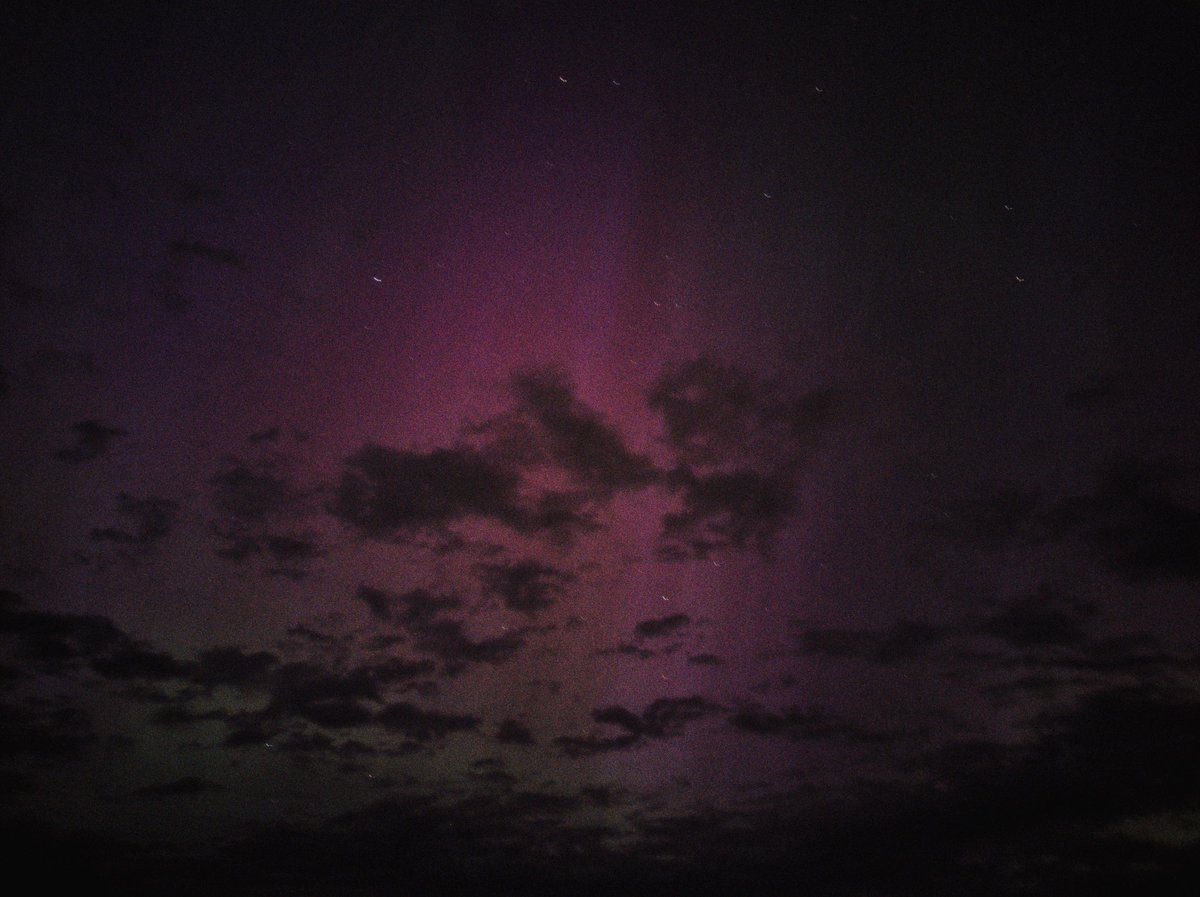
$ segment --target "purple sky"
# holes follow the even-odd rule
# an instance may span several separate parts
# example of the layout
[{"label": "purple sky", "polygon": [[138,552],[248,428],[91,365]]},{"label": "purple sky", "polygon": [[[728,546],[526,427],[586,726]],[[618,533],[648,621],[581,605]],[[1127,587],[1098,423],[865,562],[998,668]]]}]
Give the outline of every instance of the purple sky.
[{"label": "purple sky", "polygon": [[19,13],[2,50],[13,91],[3,139],[0,372],[0,825],[14,855],[55,850],[64,868],[39,874],[184,894],[644,893],[983,894],[1148,892],[1190,880],[1200,860],[1200,689],[1196,597],[1200,558],[1195,121],[1179,104],[1194,82],[1192,13],[1178,4],[1154,20],[1129,15],[899,14],[839,3],[802,13],[477,6],[294,3],[258,13],[201,4]]}]

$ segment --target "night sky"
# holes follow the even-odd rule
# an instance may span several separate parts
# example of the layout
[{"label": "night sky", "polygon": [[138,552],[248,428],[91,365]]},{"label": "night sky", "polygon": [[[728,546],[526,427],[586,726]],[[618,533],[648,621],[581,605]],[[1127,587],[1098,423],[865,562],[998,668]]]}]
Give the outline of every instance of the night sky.
[{"label": "night sky", "polygon": [[1166,3],[1154,13],[1106,6],[882,11],[867,3],[725,10],[658,5],[294,4],[132,3],[5,13],[0,247],[0,845],[45,888],[74,883],[177,895],[675,894],[846,895],[1190,894],[1200,878],[1200,285],[1194,5]]}]

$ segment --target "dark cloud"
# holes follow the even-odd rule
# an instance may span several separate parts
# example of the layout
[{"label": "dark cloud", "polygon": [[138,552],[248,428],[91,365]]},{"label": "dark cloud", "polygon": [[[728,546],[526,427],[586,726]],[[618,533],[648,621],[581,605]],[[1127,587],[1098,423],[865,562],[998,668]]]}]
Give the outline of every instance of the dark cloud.
[{"label": "dark cloud", "polygon": [[411,739],[423,742],[440,739],[451,733],[475,730],[480,724],[480,720],[476,717],[469,715],[446,714],[435,711],[425,710],[409,703],[395,703],[387,706],[377,714],[376,721],[387,729],[399,732]]},{"label": "dark cloud", "polygon": [[315,827],[276,825],[263,829],[228,851],[225,862],[235,864],[225,875],[246,885],[246,892],[259,892],[268,881],[281,893],[332,894],[349,886],[357,893],[385,893],[402,880],[406,889],[418,893],[532,895],[613,893],[621,878],[596,862],[607,854],[603,842],[614,833],[606,827],[564,824],[563,820],[582,806],[580,798],[572,794],[504,788],[463,798],[439,801],[433,796],[402,794],[337,817]]},{"label": "dark cloud", "polygon": [[229,718],[230,730],[222,742],[223,747],[242,748],[263,745],[271,746],[271,739],[279,729],[278,724],[264,724],[263,720]]},{"label": "dark cloud", "polygon": [[1172,493],[1183,485],[1184,475],[1178,463],[1171,459],[1148,460],[1137,458],[1124,458],[1111,465],[1100,477],[1093,494],[1062,500],[1046,514],[1044,519],[1051,532],[1058,536],[1078,532],[1097,550],[1111,568],[1132,582],[1144,582],[1159,579],[1200,579],[1200,510],[1183,503]]},{"label": "dark cloud", "polygon": [[[620,806],[623,796],[608,786],[585,785],[575,793],[517,790],[496,757],[471,763],[467,776],[503,787],[466,794],[401,794],[314,825],[271,824],[202,858],[191,854],[177,867],[147,866],[143,854],[104,868],[128,885],[153,875],[203,894],[233,880],[245,892],[384,893],[402,878],[409,889],[449,893],[620,894],[631,882],[653,894],[794,893],[797,882],[820,897],[849,894],[952,895],[1188,893],[1197,858],[1193,831],[1186,827],[1196,801],[1195,761],[1200,708],[1193,693],[1136,687],[1099,690],[1035,719],[1022,737],[996,742],[978,739],[939,746],[918,758],[902,781],[865,780],[826,799],[809,786],[781,792],[774,799],[727,810],[705,806],[677,812],[638,811],[621,832],[571,822],[580,809]],[[748,734],[839,741],[857,737],[826,715],[751,707],[740,710],[739,730]],[[396,715],[396,730],[422,745],[477,726],[470,718],[457,719],[406,705]],[[557,739],[562,754],[582,758],[632,747],[640,737],[623,728],[617,736]],[[67,863],[97,858],[63,835],[37,842]],[[29,848],[34,826],[8,842]],[[331,751],[329,738],[316,737],[316,749]],[[118,847],[107,845],[107,856],[125,857]],[[273,747],[293,751],[286,735]]]},{"label": "dark cloud", "polygon": [[[1131,817],[1195,806],[1197,791],[1193,757],[1200,742],[1200,705],[1194,693],[1139,685],[1100,689],[1083,695],[1073,706],[1041,714],[1034,722],[1031,739],[1014,745],[979,741],[950,745],[934,753],[928,761],[938,786],[934,800],[912,797],[907,823],[924,837],[938,839],[961,862],[968,862],[972,851],[987,843],[1007,842],[1015,851],[1028,850],[1027,844],[1038,843],[1047,865],[1034,870],[1037,880],[1051,882],[1050,874],[1063,876],[1051,890],[1058,892],[1063,882],[1073,882],[1081,873],[1070,867],[1083,850],[1098,858],[1108,850],[1123,848],[1113,831]],[[1081,880],[1092,885],[1069,893],[1096,893],[1091,888],[1104,882],[1103,871],[1092,877],[1092,867]],[[1119,861],[1113,868],[1102,862],[1096,869],[1122,868]]]},{"label": "dark cloud", "polygon": [[1186,480],[1184,469],[1172,458],[1152,460],[1130,457],[1116,460],[1099,475],[1094,492],[1059,500],[1045,509],[1041,492],[1008,484],[991,495],[955,501],[935,528],[942,532],[992,550],[1015,544],[1036,544],[1077,535],[1094,548],[1112,569],[1134,583],[1163,579],[1192,579],[1200,577],[1200,511],[1181,496]]},{"label": "dark cloud", "polygon": [[456,620],[440,620],[422,626],[415,633],[415,645],[418,650],[432,654],[447,664],[447,670],[453,672],[465,664],[482,663],[497,666],[509,661],[525,644],[524,634],[529,630],[522,628],[489,638],[473,639],[466,634],[464,623]]},{"label": "dark cloud", "polygon": [[179,502],[154,496],[141,500],[123,492],[116,497],[116,508],[123,518],[130,520],[133,530],[130,534],[133,543],[144,552],[148,552],[169,535],[175,525],[175,520],[179,515]]},{"label": "dark cloud", "polygon": [[196,776],[187,776],[173,781],[148,785],[138,789],[134,792],[135,796],[143,798],[161,798],[179,796],[191,796],[223,790],[219,785]]},{"label": "dark cloud", "polygon": [[[544,538],[558,544],[567,544],[579,535],[600,529],[594,513],[619,490],[647,487],[661,477],[649,458],[629,451],[619,431],[577,399],[570,378],[558,369],[540,369],[516,374],[511,383],[516,407],[485,423],[466,428],[471,444],[422,452],[405,451],[368,443],[348,459],[328,511],[369,538],[414,540],[419,534],[454,539],[447,528],[459,520],[474,518],[492,520],[522,534]],[[548,469],[560,474],[556,487],[529,488],[532,480]]]},{"label": "dark cloud", "polygon": [[617,706],[612,706],[593,711],[592,716],[596,722],[614,725],[623,728],[636,735],[642,734],[644,728],[642,717],[623,707]]},{"label": "dark cloud", "polygon": [[4,591],[4,603],[0,607],[0,634],[13,638],[15,652],[28,666],[51,672],[64,670],[86,661],[111,661],[120,665],[118,658],[134,655],[140,650],[129,636],[117,627],[106,617],[94,615],[63,614],[25,609],[22,599],[16,593]]},{"label": "dark cloud", "polygon": [[676,632],[685,627],[692,621],[688,614],[676,613],[660,618],[647,619],[638,623],[635,628],[637,635],[642,638],[661,638]]},{"label": "dark cloud", "polygon": [[204,242],[195,241],[175,240],[168,245],[167,254],[174,261],[196,260],[220,266],[231,267],[240,270],[247,270],[247,263],[243,256],[231,250],[223,249]]},{"label": "dark cloud", "polygon": [[667,488],[680,497],[682,510],[663,515],[659,557],[663,560],[708,557],[713,551],[754,549],[765,555],[769,553],[771,542],[796,509],[792,483],[787,478],[744,470],[698,475],[687,468],[679,468],[666,477]]},{"label": "dark cloud", "polygon": [[97,738],[91,714],[62,700],[49,701],[29,698],[22,704],[0,703],[0,756],[24,755],[31,757],[51,757],[71,759],[78,757],[85,748],[96,742]]},{"label": "dark cloud", "polygon": [[667,440],[685,466],[706,466],[745,465],[748,458],[786,458],[789,468],[799,461],[795,453],[811,444],[838,419],[842,398],[835,390],[816,390],[797,398],[789,397],[781,387],[738,368],[704,357],[669,365],[647,391],[647,404],[663,416]]},{"label": "dark cloud", "polygon": [[313,717],[345,711],[350,702],[364,700],[376,702],[381,700],[378,684],[368,667],[348,672],[334,671],[310,662],[300,661],[285,664],[277,669],[272,676],[270,702],[264,712],[266,717],[301,716],[322,724]]},{"label": "dark cloud", "polygon": [[289,637],[302,640],[307,643],[326,646],[338,643],[338,638],[322,632],[303,624],[295,624],[287,629],[286,633]]},{"label": "dark cloud", "polygon": [[131,562],[135,562],[134,548],[138,555],[150,553],[172,531],[178,516],[179,506],[176,501],[158,497],[139,499],[126,493],[120,493],[117,498],[117,510],[123,521],[127,522],[126,527],[104,527],[92,529],[90,536],[93,542],[111,542],[129,548],[121,550],[121,555]]},{"label": "dark cloud", "polygon": [[636,734],[627,734],[611,737],[585,736],[580,737],[572,736],[562,736],[555,738],[554,743],[565,756],[574,759],[605,753],[629,749],[639,742],[640,736]]},{"label": "dark cloud", "polygon": [[108,542],[120,545],[133,545],[136,541],[136,537],[130,532],[114,527],[100,527],[91,529],[90,538],[93,542]]},{"label": "dark cloud", "polygon": [[380,662],[364,665],[361,669],[381,685],[392,685],[410,682],[421,677],[432,675],[436,670],[436,665],[430,660],[408,660],[397,657],[390,657]]},{"label": "dark cloud", "polygon": [[625,734],[614,736],[600,736],[593,734],[581,737],[567,736],[556,738],[555,743],[566,756],[575,758],[631,748],[644,738],[658,739],[682,736],[687,723],[715,714],[721,710],[720,706],[699,696],[680,698],[660,698],[652,702],[639,714],[618,705],[593,710],[592,717],[597,724],[612,726],[625,730]]},{"label": "dark cloud", "polygon": [[593,806],[604,808],[612,808],[623,802],[623,794],[617,789],[607,786],[586,786],[579,789],[580,796]]},{"label": "dark cloud", "polygon": [[641,660],[648,659],[655,656],[657,652],[639,645],[627,643],[622,643],[614,648],[600,649],[595,653],[600,656],[622,655],[635,657]]},{"label": "dark cloud", "polygon": [[280,426],[272,426],[262,430],[251,434],[246,440],[251,444],[269,443],[273,444],[279,441],[281,434]]},{"label": "dark cloud", "polygon": [[243,522],[263,522],[273,516],[291,513],[297,510],[301,497],[287,472],[274,459],[263,459],[251,462],[236,460],[211,480],[213,505],[223,517]]},{"label": "dark cloud", "polygon": [[264,684],[268,673],[280,662],[278,656],[268,651],[247,652],[239,647],[215,647],[201,652],[191,674],[194,681],[206,687],[225,685],[235,686],[243,690]]},{"label": "dark cloud", "polygon": [[947,639],[952,633],[952,628],[908,620],[900,620],[885,629],[872,630],[839,628],[819,628],[807,630],[798,635],[798,646],[801,654],[807,654],[860,659],[883,665],[889,665],[915,659],[926,655],[930,649]]},{"label": "dark cloud", "polygon": [[444,662],[446,673],[456,674],[466,665],[478,663],[500,665],[512,658],[525,644],[525,636],[532,630],[527,627],[505,631],[498,635],[476,639],[469,635],[462,620],[447,617],[446,613],[460,609],[463,601],[456,595],[439,595],[420,588],[396,595],[364,585],[356,591],[356,597],[367,605],[375,619],[400,626],[409,636],[416,650],[433,656]]},{"label": "dark cloud", "polygon": [[75,443],[56,452],[55,457],[65,463],[76,464],[92,460],[106,453],[114,440],[119,437],[127,435],[126,431],[119,428],[109,427],[96,420],[86,420],[72,426],[76,436]]},{"label": "dark cloud", "polygon": [[722,660],[719,656],[709,653],[701,653],[703,654],[691,655],[688,658],[688,663],[700,666],[719,666],[723,664]]},{"label": "dark cloud", "polygon": [[260,541],[256,538],[226,530],[216,533],[224,541],[223,545],[214,551],[217,556],[226,560],[240,563],[261,553],[263,549]]},{"label": "dark cloud", "polygon": [[440,449],[427,453],[406,452],[375,445],[366,445],[348,459],[329,511],[371,538],[387,538],[400,533],[444,526],[467,515],[489,518],[512,525],[524,522],[517,500],[519,477],[513,472],[469,449]]},{"label": "dark cloud", "polygon": [[218,516],[212,522],[212,532],[222,541],[215,554],[224,559],[240,563],[259,555],[275,564],[264,571],[271,575],[302,578],[308,573],[304,565],[325,555],[311,535],[294,532],[295,518],[307,514],[310,496],[296,485],[282,461],[275,458],[264,458],[250,462],[234,459],[211,481],[213,506]]},{"label": "dark cloud", "polygon": [[522,495],[520,472],[471,448],[440,448],[429,453],[407,452],[370,444],[349,457],[328,511],[370,538],[412,537],[422,531],[439,531],[457,520],[470,517],[491,519],[525,535],[545,536],[555,542],[569,542],[578,534],[599,528],[588,509],[593,496],[574,490],[551,489],[531,497]]},{"label": "dark cloud", "polygon": [[498,726],[494,737],[498,743],[528,746],[535,744],[535,740],[529,728],[516,720],[508,719],[501,722]]},{"label": "dark cloud", "polygon": [[390,620],[392,604],[395,596],[390,593],[361,584],[355,594],[356,598],[366,604],[373,617],[383,621]]},{"label": "dark cloud", "polygon": [[700,465],[719,464],[740,457],[755,442],[767,436],[779,421],[773,413],[783,410],[763,394],[768,387],[759,380],[740,370],[708,358],[700,358],[685,363],[669,365],[647,391],[648,406],[662,415],[668,441],[685,463]]},{"label": "dark cloud", "polygon": [[828,429],[834,426],[843,418],[847,402],[847,395],[841,390],[833,388],[825,388],[811,391],[788,403],[785,417],[791,436],[803,445],[817,440]]},{"label": "dark cloud", "polygon": [[470,765],[470,777],[476,781],[507,787],[517,784],[520,779],[505,770],[504,761],[498,758],[490,757],[473,761]]},{"label": "dark cloud", "polygon": [[424,589],[416,589],[400,594],[391,593],[360,584],[355,597],[367,604],[373,616],[385,621],[394,621],[404,626],[418,629],[431,623],[447,611],[459,609],[463,604],[458,596],[435,594]]},{"label": "dark cloud", "polygon": [[1055,588],[1044,586],[1035,594],[1012,599],[981,623],[980,628],[981,633],[1001,639],[1012,647],[1024,649],[1051,646],[1081,645],[1086,639],[1084,623],[1097,612],[1095,606],[1075,598]]},{"label": "dark cloud", "polygon": [[298,716],[324,728],[340,728],[367,725],[373,718],[371,711],[358,700],[351,698],[330,697],[309,699],[294,710]]},{"label": "dark cloud", "polygon": [[142,645],[130,643],[105,656],[94,659],[91,663],[92,668],[105,678],[119,680],[136,679],[157,680],[185,678],[190,670],[169,654],[151,649]]},{"label": "dark cloud", "polygon": [[574,581],[575,577],[569,573],[533,560],[525,560],[513,563],[480,564],[475,567],[486,592],[497,597],[511,610],[530,616],[552,605],[562,593],[565,586]]},{"label": "dark cloud", "polygon": [[313,540],[308,538],[294,535],[276,535],[266,537],[266,549],[278,563],[291,563],[310,560],[321,557],[323,553]]},{"label": "dark cloud", "polygon": [[740,731],[758,735],[783,736],[799,740],[816,739],[837,739],[854,742],[887,740],[887,735],[870,731],[840,716],[826,711],[791,708],[780,713],[770,712],[756,705],[741,709],[730,717],[731,725]]},{"label": "dark cloud", "polygon": [[1042,500],[1042,494],[1037,490],[1023,488],[1013,484],[1005,484],[991,494],[956,500],[949,505],[942,519],[936,524],[935,529],[948,536],[991,550],[997,550],[1014,543],[1028,543],[1039,538],[1035,514]]},{"label": "dark cloud", "polygon": [[658,472],[647,457],[630,452],[619,432],[576,398],[573,384],[565,371],[554,369],[540,369],[521,373],[514,377],[512,386],[518,402],[518,412],[532,422],[536,432],[536,443],[547,459],[571,474],[585,486],[603,495],[609,495],[618,490],[646,486],[658,480]]},{"label": "dark cloud", "polygon": [[720,706],[699,696],[690,696],[682,698],[660,698],[650,703],[642,712],[642,734],[653,737],[672,737],[681,735],[685,724],[712,715],[721,710]]}]

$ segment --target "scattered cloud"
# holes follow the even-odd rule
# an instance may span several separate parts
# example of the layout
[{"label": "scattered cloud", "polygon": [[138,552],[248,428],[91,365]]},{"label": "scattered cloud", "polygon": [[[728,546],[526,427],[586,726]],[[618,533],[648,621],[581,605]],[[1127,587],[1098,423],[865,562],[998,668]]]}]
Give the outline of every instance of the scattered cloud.
[{"label": "scattered cloud", "polygon": [[1109,566],[1128,580],[1137,583],[1161,579],[1200,579],[1200,510],[1183,503],[1174,495],[1174,489],[1183,486],[1184,472],[1176,461],[1168,458],[1152,460],[1131,457],[1117,460],[1102,473],[1092,494],[1064,499],[1046,513],[1045,522],[1053,534],[1078,533],[1099,552]]},{"label": "scattered cloud", "polygon": [[1084,623],[1097,612],[1093,604],[1073,597],[1056,588],[1044,585],[1034,594],[1008,600],[994,613],[982,622],[979,630],[984,634],[999,638],[1012,647],[1022,649],[1055,646],[1080,646],[1086,639]]},{"label": "scattered cloud", "polygon": [[92,716],[88,711],[59,699],[50,700],[30,698],[19,704],[0,702],[0,757],[26,756],[35,758],[50,757],[71,759],[79,757],[84,749],[94,744],[97,738]]},{"label": "scattered cloud", "polygon": [[624,734],[612,735],[561,736],[555,739],[555,743],[562,753],[571,758],[576,758],[632,748],[643,739],[662,739],[682,736],[687,723],[713,715],[721,711],[720,706],[700,696],[691,696],[680,698],[660,698],[652,702],[639,714],[617,705],[597,709],[591,714],[595,723],[624,730]]},{"label": "scattered cloud", "polygon": [[235,686],[244,691],[261,685],[265,682],[270,671],[279,664],[279,657],[272,652],[264,651],[247,652],[240,647],[213,647],[200,652],[197,662],[191,673],[192,679],[199,684],[206,687],[225,685]]},{"label": "scattered cloud", "polygon": [[870,630],[832,627],[807,629],[797,636],[799,654],[861,659],[882,665],[889,665],[913,660],[922,657],[953,634],[952,628],[908,620],[899,620],[887,628]]},{"label": "scattered cloud", "polygon": [[755,705],[739,710],[730,717],[730,723],[737,730],[752,734],[773,736],[778,735],[799,740],[816,739],[838,739],[855,742],[887,740],[887,734],[870,732],[859,725],[833,713],[820,710],[804,710],[793,708],[776,713]]},{"label": "scattered cloud", "polygon": [[528,727],[516,720],[506,719],[501,722],[496,729],[495,736],[496,741],[503,744],[530,746],[536,743],[534,736]]},{"label": "scattered cloud", "polygon": [[92,660],[91,667],[102,676],[109,679],[122,680],[136,679],[149,680],[180,679],[187,675],[188,669],[169,654],[134,643],[127,643],[111,653]]},{"label": "scattered cloud", "polygon": [[388,705],[376,717],[376,721],[387,729],[399,732],[410,739],[423,742],[440,739],[451,733],[476,730],[481,722],[476,716],[460,714],[447,714],[429,710],[425,710],[408,703],[401,702]]},{"label": "scattered cloud", "polygon": [[116,555],[131,565],[136,566],[141,558],[151,553],[173,530],[178,517],[179,503],[173,500],[159,497],[137,498],[126,493],[117,495],[117,507],[121,525],[93,528],[90,533],[91,542],[99,544],[109,543],[116,546]]},{"label": "scattered cloud", "polygon": [[88,420],[75,424],[72,428],[76,437],[75,443],[56,452],[55,457],[59,460],[69,464],[78,464],[96,459],[107,452],[115,439],[127,435],[126,430],[107,426],[96,420]]},{"label": "scattered cloud", "polygon": [[443,527],[460,518],[473,515],[519,526],[536,524],[522,511],[518,498],[519,477],[513,472],[469,449],[438,449],[428,453],[405,452],[376,445],[366,445],[346,460],[344,472],[329,510],[332,514],[370,538],[389,538],[401,533]]},{"label": "scattered cloud", "polygon": [[772,540],[785,525],[796,508],[792,483],[782,476],[765,475],[749,470],[699,475],[687,468],[678,468],[666,480],[669,491],[680,496],[681,510],[663,515],[659,559],[670,560],[709,557],[714,551],[731,549],[741,551],[752,549],[768,555]]},{"label": "scattered cloud", "polygon": [[827,429],[837,423],[844,396],[832,389],[815,390],[797,398],[789,395],[778,383],[767,381],[735,366],[704,357],[669,365],[647,390],[647,404],[663,417],[667,443],[676,451],[682,464],[691,467],[722,467],[744,465],[747,458],[785,458],[789,467],[798,463],[797,453],[813,444]]},{"label": "scattered cloud", "polygon": [[529,616],[551,606],[563,593],[564,587],[576,580],[572,574],[533,560],[525,560],[513,563],[476,564],[475,571],[482,581],[485,592],[499,598],[508,609]]},{"label": "scattered cloud", "polygon": [[676,613],[664,617],[649,619],[640,622],[635,626],[635,631],[640,638],[661,638],[676,632],[687,626],[692,620],[687,614]]},{"label": "scattered cloud", "polygon": [[535,455],[525,454],[526,458],[545,458],[570,474],[585,487],[605,497],[618,490],[644,487],[656,481],[659,474],[648,457],[631,453],[617,429],[606,423],[600,415],[580,402],[574,394],[574,385],[566,372],[560,369],[543,368],[522,372],[513,378],[512,387],[517,399],[517,413],[533,424]]}]

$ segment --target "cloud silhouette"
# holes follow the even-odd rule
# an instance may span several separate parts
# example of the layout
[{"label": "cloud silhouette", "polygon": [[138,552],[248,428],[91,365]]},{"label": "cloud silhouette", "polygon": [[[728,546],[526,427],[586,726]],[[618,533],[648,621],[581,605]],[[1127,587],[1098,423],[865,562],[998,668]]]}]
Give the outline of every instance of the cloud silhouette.
[{"label": "cloud silhouette", "polygon": [[699,475],[686,468],[678,468],[667,477],[668,489],[681,497],[682,510],[663,515],[659,557],[663,560],[706,558],[715,551],[729,549],[741,550],[752,549],[768,554],[773,537],[785,526],[796,507],[792,484],[786,477],[762,474],[749,470]]},{"label": "cloud silhouette", "polygon": [[1184,481],[1184,472],[1175,460],[1168,458],[1152,460],[1128,457],[1117,460],[1102,473],[1092,494],[1065,499],[1047,512],[1044,519],[1051,532],[1059,536],[1078,532],[1096,549],[1112,569],[1134,583],[1165,579],[1200,579],[1200,510],[1183,503],[1173,493]]},{"label": "cloud silhouette", "polygon": [[0,702],[0,757],[22,756],[78,759],[84,750],[98,740],[92,716],[88,711],[59,699],[47,702],[28,700],[21,704]]},{"label": "cloud silhouette", "polygon": [[624,734],[614,735],[559,736],[554,743],[565,756],[574,759],[604,753],[629,749],[637,745],[644,739],[663,739],[682,736],[687,723],[720,713],[720,706],[698,695],[680,698],[659,698],[647,705],[639,715],[617,704],[594,710],[591,716],[596,723],[624,729]]},{"label": "cloud silhouette", "polygon": [[231,646],[227,648],[212,648],[200,652],[197,664],[192,673],[192,680],[206,686],[233,685],[244,691],[248,688],[262,684],[270,671],[280,663],[280,658],[271,651],[249,651]]},{"label": "cloud silhouette", "polygon": [[645,620],[638,623],[635,628],[637,635],[642,638],[660,638],[678,631],[687,626],[692,620],[687,614],[675,613],[664,617]]},{"label": "cloud silhouette", "polygon": [[600,415],[583,405],[574,395],[574,386],[566,372],[559,369],[544,368],[523,372],[514,377],[512,385],[518,404],[518,413],[532,423],[534,454],[526,453],[525,458],[545,458],[572,475],[584,486],[606,496],[618,490],[647,486],[658,479],[658,472],[648,457],[631,453],[617,429],[604,422]]},{"label": "cloud silhouette", "polygon": [[75,443],[56,452],[55,457],[59,460],[69,464],[78,464],[95,459],[106,453],[115,439],[127,435],[126,430],[107,426],[96,420],[88,420],[75,424],[72,428],[76,435]]},{"label": "cloud silhouette", "polygon": [[953,628],[902,619],[885,628],[872,630],[831,627],[807,629],[797,636],[800,655],[816,655],[860,659],[887,666],[924,657],[935,647],[953,635]]},{"label": "cloud silhouette", "polygon": [[998,638],[1013,647],[1024,649],[1041,647],[1081,645],[1086,639],[1084,623],[1097,612],[1094,605],[1072,597],[1058,589],[1043,585],[1035,594],[1007,600],[1000,608],[981,623],[980,632]]},{"label": "cloud silhouette", "polygon": [[481,720],[474,716],[462,714],[448,714],[422,709],[409,703],[401,702],[388,705],[376,717],[376,721],[387,729],[399,732],[411,739],[423,742],[440,739],[451,733],[475,730],[479,725]]},{"label": "cloud silhouette", "polygon": [[369,443],[348,459],[329,512],[369,537],[379,539],[429,528],[439,528],[468,515],[488,518],[520,528],[526,526],[537,528],[537,522],[526,515],[518,499],[519,475],[469,449],[438,449],[428,453],[405,452]]},{"label": "cloud silhouette", "polygon": [[663,417],[667,442],[675,449],[682,464],[691,467],[720,467],[745,464],[747,458],[785,458],[789,467],[798,462],[795,452],[812,444],[837,421],[843,396],[833,389],[811,391],[797,398],[789,396],[781,387],[734,366],[703,357],[667,366],[646,392],[647,405]]},{"label": "cloud silhouette", "polygon": [[527,726],[515,720],[509,719],[502,721],[497,728],[494,737],[498,743],[528,746],[536,743],[534,736]]},{"label": "cloud silhouette", "polygon": [[552,605],[562,594],[565,586],[574,581],[575,577],[569,573],[533,560],[527,560],[509,563],[480,563],[474,568],[484,587],[485,592],[499,598],[508,609],[530,616]]}]

